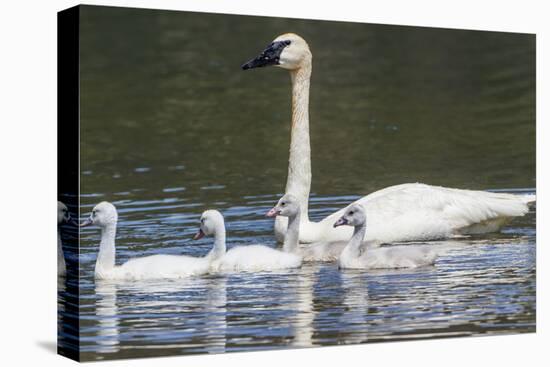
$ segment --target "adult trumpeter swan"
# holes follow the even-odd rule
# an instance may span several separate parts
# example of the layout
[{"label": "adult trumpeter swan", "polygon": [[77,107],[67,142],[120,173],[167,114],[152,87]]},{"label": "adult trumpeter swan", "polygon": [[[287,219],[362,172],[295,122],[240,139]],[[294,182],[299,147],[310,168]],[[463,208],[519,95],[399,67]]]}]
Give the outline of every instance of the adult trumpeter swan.
[{"label": "adult trumpeter swan", "polygon": [[[226,252],[226,245],[225,241],[226,235],[224,221],[222,214],[216,210],[207,210],[202,214],[199,232],[195,235],[195,239],[201,238],[206,235],[209,236],[214,236],[214,251],[222,255],[212,262],[211,267],[212,271],[265,271],[300,267],[302,263],[301,257],[295,254],[281,251],[262,245],[254,245],[238,246],[233,248]],[[287,235],[293,236],[293,228],[289,228]]]},{"label": "adult trumpeter swan", "polygon": [[283,251],[296,254],[302,257],[303,261],[309,262],[314,261],[335,261],[339,258],[340,254],[347,244],[345,241],[333,242],[327,242],[313,243],[306,246],[299,247],[300,216],[301,218],[300,202],[293,194],[285,194],[278,202],[266,215],[269,217],[282,216],[288,218],[288,229],[284,238]]},{"label": "adult trumpeter swan", "polygon": [[[382,242],[394,242],[437,239],[466,234],[497,231],[513,217],[523,215],[528,212],[528,203],[535,200],[534,195],[517,195],[447,188],[415,183],[411,183],[389,187],[372,193],[355,202],[364,205],[369,219],[369,230],[364,240],[376,240]],[[301,205],[300,242],[308,243],[322,241],[347,241],[351,236],[353,231],[349,226],[334,228],[332,223],[344,213],[345,208],[331,215],[320,222],[310,222],[308,215],[308,201],[311,183],[311,171],[309,125],[309,99],[310,79],[312,68],[312,55],[306,41],[296,34],[288,33],[278,37],[257,57],[242,65],[243,70],[272,65],[280,67],[290,72],[292,86],[292,121],[289,166],[285,193],[290,193],[297,197]],[[280,242],[283,238],[287,227],[287,218],[277,217],[275,224],[275,235]]]},{"label": "adult trumpeter swan", "polygon": [[215,248],[206,257],[194,257],[182,255],[154,255],[132,259],[121,265],[115,265],[115,240],[118,215],[115,206],[108,202],[101,202],[95,206],[89,218],[81,224],[81,228],[93,224],[101,227],[101,239],[95,269],[95,278],[100,279],[119,279],[130,280],[172,278],[180,278],[208,273],[211,261],[215,260],[218,255]]},{"label": "adult trumpeter swan", "polygon": [[365,209],[361,204],[353,204],[347,208],[342,217],[335,222],[333,226],[337,227],[345,225],[353,227],[353,234],[349,242],[340,255],[338,262],[341,269],[377,269],[400,268],[414,268],[424,266],[433,265],[437,257],[437,253],[425,246],[422,247],[402,246],[391,248],[380,248],[372,249],[362,246],[367,226],[366,220],[367,216]]}]

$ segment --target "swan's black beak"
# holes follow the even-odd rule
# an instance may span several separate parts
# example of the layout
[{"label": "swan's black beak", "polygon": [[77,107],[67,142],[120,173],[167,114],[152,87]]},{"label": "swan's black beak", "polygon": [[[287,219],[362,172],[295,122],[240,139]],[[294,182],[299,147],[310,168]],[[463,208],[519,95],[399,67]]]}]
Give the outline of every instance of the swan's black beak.
[{"label": "swan's black beak", "polygon": [[346,225],[348,224],[348,220],[346,218],[342,217],[336,221],[333,226],[335,228],[342,225]]},{"label": "swan's black beak", "polygon": [[85,227],[89,226],[93,224],[93,222],[91,218],[86,219],[84,222],[83,221],[80,225],[79,223],[79,227]]},{"label": "swan's black beak", "polygon": [[197,240],[202,238],[206,235],[205,234],[202,230],[203,229],[199,229],[199,231],[194,235],[193,240]]},{"label": "swan's black beak", "polygon": [[240,67],[244,70],[274,65],[279,65],[280,57],[281,53],[285,47],[289,45],[291,41],[277,41],[271,43],[262,53],[255,58],[247,62]]}]

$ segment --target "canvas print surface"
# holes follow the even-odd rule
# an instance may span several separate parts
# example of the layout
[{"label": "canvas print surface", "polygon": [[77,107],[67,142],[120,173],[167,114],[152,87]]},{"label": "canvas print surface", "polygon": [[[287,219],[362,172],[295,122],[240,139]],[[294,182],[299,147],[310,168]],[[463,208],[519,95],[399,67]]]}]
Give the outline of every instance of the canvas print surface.
[{"label": "canvas print surface", "polygon": [[374,342],[534,332],[536,326],[535,35],[140,9],[81,6],[59,14],[59,147],[58,246],[59,352],[81,361],[325,346]]}]

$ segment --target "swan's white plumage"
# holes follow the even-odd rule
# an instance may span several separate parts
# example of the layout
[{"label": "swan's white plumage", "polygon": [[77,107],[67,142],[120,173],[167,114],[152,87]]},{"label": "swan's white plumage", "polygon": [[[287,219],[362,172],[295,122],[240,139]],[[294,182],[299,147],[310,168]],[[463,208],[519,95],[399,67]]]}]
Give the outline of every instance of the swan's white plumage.
[{"label": "swan's white plumage", "polygon": [[337,260],[347,243],[343,242],[332,242],[330,243],[324,242],[305,245],[300,246],[299,242],[301,222],[301,216],[302,212],[300,202],[293,194],[285,194],[267,214],[270,218],[274,216],[288,218],[287,230],[284,237],[283,250],[288,253],[292,253],[301,257],[303,261],[310,262],[320,261],[325,262],[333,261]]},{"label": "swan's white plumage", "polygon": [[[350,205],[357,203],[363,205],[369,219],[369,229],[366,234],[365,241],[398,242],[439,239],[466,234],[491,232],[497,230],[513,217],[525,215],[529,209],[527,203],[535,198],[511,194],[457,189],[433,186],[417,183],[393,186],[377,191],[358,200]],[[344,213],[349,206],[329,216],[313,226],[306,226],[305,239],[311,239],[320,235],[325,239],[336,241],[348,239],[354,231],[349,227],[332,228],[334,221]]]},{"label": "swan's white plumage", "polygon": [[95,270],[95,278],[100,279],[135,280],[151,279],[174,278],[180,278],[208,273],[210,267],[210,263],[214,258],[211,253],[205,257],[194,257],[182,255],[155,255],[132,259],[121,265],[115,265],[115,239],[118,216],[115,206],[107,202],[103,202],[95,206],[90,217],[83,225],[95,224],[101,227],[101,238]]},{"label": "swan's white plumage", "polygon": [[[201,218],[201,222],[200,233],[214,236],[215,240],[215,244],[213,252],[218,251],[219,256],[212,261],[210,268],[212,272],[265,271],[269,271],[282,269],[297,268],[301,266],[302,262],[301,257],[295,254],[282,251],[263,245],[247,245],[235,247],[226,252],[225,235],[225,226],[223,217],[220,212],[213,210],[209,210],[204,212]],[[292,235],[293,231],[291,229],[288,233]]]},{"label": "swan's white plumage", "polygon": [[[367,231],[367,220],[368,216],[364,206],[358,202],[349,206],[333,224],[336,227],[344,226],[349,228],[353,228],[353,233],[348,243],[340,255],[338,262],[340,268],[345,269],[383,269],[412,268],[433,265],[439,254],[427,246],[408,246],[371,248],[371,246],[365,246],[363,240]],[[370,219],[368,225],[370,228]]]},{"label": "swan's white plumage", "polygon": [[345,242],[335,242],[331,243],[325,242],[319,243],[314,243],[301,246],[299,251],[303,258],[303,261],[308,262],[331,262],[336,261],[339,257],[346,244]]},{"label": "swan's white plumage", "polygon": [[212,263],[212,271],[219,271],[228,272],[235,271],[268,271],[300,267],[302,263],[301,257],[295,254],[283,252],[267,246],[261,245],[246,245],[244,246],[238,246],[231,249],[220,259]]},{"label": "swan's white plumage", "polygon": [[339,267],[343,269],[391,269],[414,268],[434,265],[439,253],[425,246],[396,246],[388,248],[384,247],[369,249],[363,253],[359,258],[353,258],[341,257],[339,260]]},{"label": "swan's white plumage", "polygon": [[[526,196],[455,189],[413,183],[389,187],[370,194],[357,201],[366,208],[369,218],[369,231],[365,240],[375,240],[379,242],[401,242],[451,237],[456,235],[497,231],[513,217],[524,215],[528,210],[527,203],[535,200],[534,195]],[[351,228],[333,228],[332,224],[343,212],[345,208],[316,223],[308,219],[308,204],[311,182],[311,166],[309,128],[309,92],[312,67],[312,54],[306,41],[296,34],[288,33],[277,37],[274,41],[290,41],[280,54],[279,67],[286,69],[290,72],[292,84],[292,125],[288,175],[285,192],[296,196],[300,200],[302,211],[299,242],[346,241],[350,238],[352,232]],[[288,219],[279,216],[275,223],[275,233],[278,241],[282,241],[285,235]]]},{"label": "swan's white plumage", "polygon": [[206,257],[201,258],[182,255],[166,255],[161,254],[132,259],[121,265],[113,268],[107,271],[99,269],[95,272],[96,279],[115,279],[134,280],[157,279],[174,279],[183,278],[195,275],[200,275],[208,273],[210,266],[210,259]]}]

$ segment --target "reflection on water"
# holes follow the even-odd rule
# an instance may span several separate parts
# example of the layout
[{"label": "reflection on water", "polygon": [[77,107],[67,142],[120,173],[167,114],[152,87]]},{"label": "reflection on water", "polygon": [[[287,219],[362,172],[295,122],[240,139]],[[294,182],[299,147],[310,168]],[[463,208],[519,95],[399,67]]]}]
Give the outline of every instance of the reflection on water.
[{"label": "reflection on water", "polygon": [[[445,250],[434,267],[404,270],[340,271],[334,263],[309,263],[298,269],[276,272],[218,274],[179,280],[125,281],[100,281],[92,279],[99,232],[91,228],[83,232],[81,295],[81,343],[84,359],[94,359],[240,351],[286,347],[301,347],[434,337],[535,331],[535,207],[528,215],[515,221],[501,233],[429,244]],[[200,256],[206,254],[212,245],[208,238],[191,244],[187,239],[195,229],[198,216],[178,216],[183,212],[177,204],[150,203],[152,214],[146,210],[138,215],[157,218],[146,225],[132,218],[138,214],[131,202],[117,202],[121,214],[117,245],[118,263],[140,254],[168,253]],[[245,199],[239,208],[227,207],[230,247],[260,242],[276,246],[272,233],[272,222],[259,216],[252,218],[246,213],[256,210],[264,212],[277,197],[273,197],[258,208],[258,198]],[[318,210],[329,203],[315,200],[314,210]]]},{"label": "reflection on water", "polygon": [[[134,342],[147,349],[170,348],[179,348],[216,353],[224,353],[226,345],[226,278],[220,277],[202,278],[196,277],[185,280],[171,281],[150,281],[136,282],[95,280],[95,312],[92,318],[99,323],[89,338],[84,332],[83,340],[94,346],[89,350],[99,354],[97,358],[109,357],[105,355],[120,352],[125,339],[131,336]],[[168,329],[172,330],[169,334],[165,333]],[[200,337],[200,342],[193,340]]]},{"label": "reflection on water", "polygon": [[363,272],[347,270],[340,273],[341,282],[340,286],[344,293],[342,301],[342,306],[347,311],[342,313],[339,323],[345,326],[345,330],[354,330],[354,335],[344,340],[345,344],[366,342],[368,339],[368,324],[366,318],[368,311],[369,304],[368,299],[368,289],[366,286]]},{"label": "reflection on water", "polygon": [[314,330],[313,323],[316,313],[313,307],[314,296],[313,293],[315,282],[317,276],[315,272],[298,278],[295,297],[295,302],[293,309],[296,313],[296,319],[292,325],[293,330],[292,333],[294,337],[291,344],[294,347],[309,347],[313,346],[312,338]]},{"label": "reflection on water", "polygon": [[105,281],[96,281],[96,285],[95,289],[96,295],[96,316],[99,323],[96,341],[98,345],[97,353],[114,353],[119,351],[119,318],[117,304],[117,300],[116,285]]},{"label": "reflection on water", "polygon": [[[258,243],[275,246],[272,220],[263,216],[282,194],[287,172],[289,138],[290,98],[288,74],[275,68],[241,73],[238,67],[280,33],[292,30],[306,37],[314,54],[311,98],[312,190],[309,216],[316,221],[363,195],[393,184],[415,181],[461,188],[535,191],[535,43],[534,36],[340,23],[140,10],[83,8],[81,23],[81,216],[102,200],[112,201],[118,207],[117,264],[134,257],[161,253],[203,256],[211,249],[211,240],[188,241],[196,231],[201,211],[212,208],[221,210],[227,221],[228,247]],[[499,234],[461,239],[455,243],[431,244],[449,247],[434,267],[395,271],[339,271],[335,264],[306,264],[302,269],[280,272],[207,276],[175,281],[133,282],[97,282],[92,276],[100,238],[98,228],[83,229],[80,248],[80,303],[74,298],[75,283],[60,286],[61,324],[80,315],[82,360],[239,351],[357,343],[374,341],[535,331],[535,298],[536,208],[526,216],[513,221]],[[63,341],[75,337],[71,327],[59,331]]]}]

